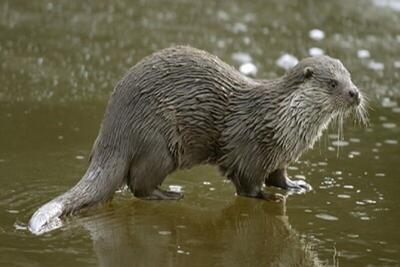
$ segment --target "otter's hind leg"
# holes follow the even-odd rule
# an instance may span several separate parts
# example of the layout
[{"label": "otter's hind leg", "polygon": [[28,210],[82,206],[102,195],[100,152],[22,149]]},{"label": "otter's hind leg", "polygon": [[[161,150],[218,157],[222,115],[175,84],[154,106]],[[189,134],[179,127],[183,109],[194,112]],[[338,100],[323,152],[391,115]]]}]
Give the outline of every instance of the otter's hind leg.
[{"label": "otter's hind leg", "polygon": [[265,181],[266,186],[273,186],[281,188],[285,190],[292,191],[300,193],[303,193],[312,190],[312,188],[309,184],[302,180],[292,180],[287,176],[287,172],[286,169],[278,169],[271,173]]},{"label": "otter's hind leg", "polygon": [[168,150],[163,146],[153,144],[153,148],[157,148],[150,153],[146,153],[146,156],[142,154],[138,159],[132,162],[128,179],[128,185],[131,191],[136,197],[147,200],[178,200],[184,197],[182,193],[166,191],[160,188],[160,187],[166,176],[175,170],[174,162]]}]

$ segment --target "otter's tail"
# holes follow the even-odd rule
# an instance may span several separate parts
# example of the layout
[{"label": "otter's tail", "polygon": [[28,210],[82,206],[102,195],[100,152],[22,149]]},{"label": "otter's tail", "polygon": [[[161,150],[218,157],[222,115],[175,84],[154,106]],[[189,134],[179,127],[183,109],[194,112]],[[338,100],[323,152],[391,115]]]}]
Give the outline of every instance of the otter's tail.
[{"label": "otter's tail", "polygon": [[110,200],[115,192],[123,183],[128,172],[128,161],[110,154],[100,160],[96,160],[92,159],[89,167],[82,179],[72,188],[68,191],[40,207],[32,216],[28,225],[28,229],[33,233],[38,235],[58,228],[61,224],[60,216],[67,215],[87,207]]}]

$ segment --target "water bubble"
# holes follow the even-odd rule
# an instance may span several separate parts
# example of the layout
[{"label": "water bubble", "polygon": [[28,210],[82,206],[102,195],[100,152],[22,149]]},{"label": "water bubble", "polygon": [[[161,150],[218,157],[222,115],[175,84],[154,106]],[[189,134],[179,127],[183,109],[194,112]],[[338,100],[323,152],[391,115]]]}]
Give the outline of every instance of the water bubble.
[{"label": "water bubble", "polygon": [[85,157],[81,155],[77,155],[75,158],[79,160],[83,160],[84,158]]},{"label": "water bubble", "polygon": [[17,214],[20,212],[18,210],[14,210],[10,209],[12,210],[6,210],[8,213],[13,214]]},{"label": "water bubble", "polygon": [[43,64],[44,60],[41,56],[39,59],[38,57],[37,63],[39,66]]},{"label": "water bubble", "polygon": [[232,29],[234,33],[238,33],[245,32],[247,31],[247,27],[244,23],[238,22],[234,24]]},{"label": "water bubble", "polygon": [[350,154],[354,156],[359,156],[361,153],[362,152],[356,151],[351,151]]},{"label": "water bubble", "polygon": [[346,235],[350,238],[357,238],[360,236],[357,234],[348,234]]},{"label": "water bubble", "polygon": [[343,188],[348,189],[352,189],[355,187],[352,185],[344,185]]},{"label": "water bubble", "polygon": [[46,6],[47,10],[51,11],[52,10],[54,6],[53,3],[50,2],[46,4],[48,5]]},{"label": "water bubble", "polygon": [[313,47],[308,50],[309,55],[314,57],[315,56],[319,56],[324,55],[324,51],[320,48],[317,47]]},{"label": "water bubble", "polygon": [[323,220],[330,221],[337,221],[338,219],[338,217],[324,213],[318,213],[320,214],[316,214],[315,217],[316,217]]},{"label": "water bubble", "polygon": [[373,2],[376,6],[381,7],[386,7],[394,10],[400,12],[400,1],[396,0],[373,0]]},{"label": "water bubble", "polygon": [[276,64],[280,67],[286,70],[287,70],[293,67],[299,62],[297,58],[295,56],[285,53],[276,61]]},{"label": "water bubble", "polygon": [[309,32],[309,37],[314,40],[319,41],[325,38],[325,34],[322,30],[318,29],[314,29]]},{"label": "water bubble", "polygon": [[169,185],[169,190],[173,192],[178,192],[176,193],[182,192],[182,186],[178,185]]},{"label": "water bubble", "polygon": [[378,177],[385,177],[385,174],[383,173],[375,173],[375,176]]},{"label": "water bubble", "polygon": [[241,64],[248,63],[252,61],[252,57],[247,53],[243,52],[236,52],[232,54],[232,59]]},{"label": "water bubble", "polygon": [[225,21],[229,19],[229,16],[227,12],[226,14],[226,12],[222,10],[218,10],[217,15],[218,18]]},{"label": "water bubble", "polygon": [[392,100],[388,97],[385,97],[383,98],[381,103],[383,107],[389,108],[396,107],[398,106],[397,102]]},{"label": "water bubble", "polygon": [[335,140],[337,141],[333,141],[332,144],[333,145],[337,147],[341,147],[348,146],[349,144],[349,142],[342,140]]},{"label": "water bubble", "polygon": [[167,235],[170,235],[171,233],[171,231],[161,231],[157,232],[161,235],[165,235],[163,236]]},{"label": "water bubble", "polygon": [[368,50],[362,49],[360,50],[358,50],[357,53],[358,58],[369,58],[370,56],[370,52]]},{"label": "water bubble", "polygon": [[15,222],[17,223],[14,223],[14,228],[17,230],[27,230],[27,226],[19,222]]},{"label": "water bubble", "polygon": [[303,175],[295,175],[294,177],[298,179],[300,179],[304,180],[307,178]]},{"label": "water bubble", "polygon": [[249,62],[241,65],[239,69],[240,72],[247,76],[255,76],[257,73],[257,68],[253,63]]},{"label": "water bubble", "polygon": [[381,62],[379,62],[372,60],[368,63],[368,67],[373,70],[378,71],[380,71],[384,69],[384,64]]},{"label": "water bubble", "polygon": [[394,61],[393,64],[394,67],[396,68],[400,68],[400,61]]},{"label": "water bubble", "polygon": [[338,194],[337,196],[338,198],[347,199],[351,198],[351,196],[346,194]]},{"label": "water bubble", "polygon": [[396,124],[394,123],[386,122],[388,123],[383,123],[382,126],[384,128],[391,129],[392,128],[396,128]]},{"label": "water bubble", "polygon": [[384,141],[386,144],[395,145],[399,144],[398,143],[398,141],[396,140],[390,139],[388,139]]}]

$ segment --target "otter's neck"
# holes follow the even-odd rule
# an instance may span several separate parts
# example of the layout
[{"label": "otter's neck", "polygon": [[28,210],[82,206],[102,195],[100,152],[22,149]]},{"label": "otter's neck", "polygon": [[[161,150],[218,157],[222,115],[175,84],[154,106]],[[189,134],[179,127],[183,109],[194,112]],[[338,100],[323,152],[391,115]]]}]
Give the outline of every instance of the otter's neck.
[{"label": "otter's neck", "polygon": [[[265,138],[273,140],[265,140],[277,144],[272,148],[279,150],[276,154],[283,155],[284,158],[278,160],[278,165],[285,165],[292,161],[296,160],[304,150],[311,148],[318,139],[331,120],[332,114],[327,111],[326,103],[320,103],[313,98],[313,90],[307,90],[307,88],[300,88],[304,84],[294,82],[283,77],[272,81],[261,81],[261,86],[255,89],[265,104],[265,108],[263,108],[264,118],[264,122],[273,133],[268,135]],[[282,154],[282,150],[286,152]]]}]

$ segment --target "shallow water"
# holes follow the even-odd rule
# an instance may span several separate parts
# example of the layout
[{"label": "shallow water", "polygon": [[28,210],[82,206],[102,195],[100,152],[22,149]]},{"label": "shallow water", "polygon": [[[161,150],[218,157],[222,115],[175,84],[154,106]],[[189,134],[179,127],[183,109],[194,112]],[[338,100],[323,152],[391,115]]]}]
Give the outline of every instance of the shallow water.
[{"label": "shallow water", "polygon": [[[400,266],[400,253],[398,177],[400,173],[400,78],[400,20],[399,1],[256,1],[249,3],[242,1],[117,1],[83,1],[0,1],[0,266],[11,266],[158,266],[307,266],[320,264],[346,266]],[[30,216],[39,205],[71,187],[86,170],[88,157],[99,127],[106,103],[113,86],[128,68],[144,56],[163,47],[183,43],[208,50],[238,68],[243,64],[256,68],[258,78],[273,78],[285,72],[282,67],[319,50],[342,60],[351,72],[354,82],[371,97],[370,127],[365,128],[354,125],[350,119],[344,127],[344,139],[337,141],[337,127],[331,127],[312,151],[307,152],[290,170],[290,175],[309,182],[315,189],[307,194],[290,196],[285,206],[235,196],[233,187],[212,166],[203,166],[173,174],[166,180],[165,185],[180,185],[186,197],[180,202],[146,202],[135,199],[126,191],[117,193],[112,203],[67,219],[63,228],[39,237],[31,235],[25,228]],[[284,54],[284,64],[276,63]]]}]

